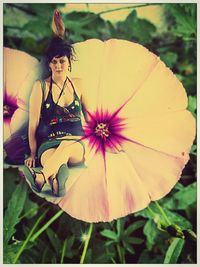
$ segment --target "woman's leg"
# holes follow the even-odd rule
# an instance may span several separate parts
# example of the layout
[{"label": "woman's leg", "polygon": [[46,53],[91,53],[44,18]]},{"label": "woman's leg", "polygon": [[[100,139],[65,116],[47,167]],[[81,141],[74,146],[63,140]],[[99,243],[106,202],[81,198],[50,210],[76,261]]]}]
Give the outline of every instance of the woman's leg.
[{"label": "woman's leg", "polygon": [[43,166],[43,172],[46,177],[50,177],[52,175],[56,174],[59,168],[63,163],[67,163],[70,161],[71,164],[72,159],[74,163],[76,163],[80,162],[83,158],[83,149],[82,145],[78,142],[70,141],[62,141],[55,151],[52,155],[51,157],[47,158]]},{"label": "woman's leg", "polygon": [[[41,164],[43,167],[47,159],[51,157],[56,150],[56,148],[51,148],[49,149],[43,152],[45,153],[42,154],[41,160]],[[43,186],[41,185],[43,185],[45,181],[44,181],[44,177],[42,173],[41,174],[39,173],[36,174],[36,178],[35,180],[37,184],[41,187]],[[46,181],[47,183],[48,181],[48,180]]]},{"label": "woman's leg", "polygon": [[[65,141],[63,140],[57,148],[54,148],[46,150],[41,156],[41,162],[43,167],[42,171],[44,175],[46,180],[49,184],[49,180],[51,177],[55,177],[56,173],[57,173],[60,166],[64,163],[78,163],[82,161],[84,154],[84,150],[82,145],[78,142],[73,141],[69,140]],[[36,182],[40,181],[40,183],[44,182],[44,180],[42,176],[37,174],[37,177]]]}]

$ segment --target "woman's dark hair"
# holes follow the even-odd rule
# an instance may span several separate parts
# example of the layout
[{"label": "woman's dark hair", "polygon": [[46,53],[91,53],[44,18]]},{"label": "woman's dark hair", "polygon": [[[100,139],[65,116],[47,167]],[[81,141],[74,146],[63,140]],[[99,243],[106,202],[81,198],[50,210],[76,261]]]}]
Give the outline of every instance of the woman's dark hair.
[{"label": "woman's dark hair", "polygon": [[71,68],[71,61],[74,60],[75,56],[75,51],[72,45],[68,42],[58,37],[55,37],[51,40],[46,52],[46,57],[48,64],[49,64],[54,57],[58,57],[67,56],[69,63]]}]

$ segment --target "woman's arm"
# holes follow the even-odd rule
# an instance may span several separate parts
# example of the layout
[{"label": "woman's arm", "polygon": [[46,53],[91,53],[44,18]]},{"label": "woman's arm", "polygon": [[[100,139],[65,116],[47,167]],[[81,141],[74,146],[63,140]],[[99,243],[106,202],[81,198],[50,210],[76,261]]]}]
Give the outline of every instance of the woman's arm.
[{"label": "woman's arm", "polygon": [[29,167],[35,167],[35,160],[37,147],[36,132],[39,122],[41,109],[42,101],[42,90],[40,81],[36,81],[33,87],[33,89],[30,97],[29,106],[29,121],[28,132],[29,140],[30,154],[29,158],[25,160],[25,164]]}]

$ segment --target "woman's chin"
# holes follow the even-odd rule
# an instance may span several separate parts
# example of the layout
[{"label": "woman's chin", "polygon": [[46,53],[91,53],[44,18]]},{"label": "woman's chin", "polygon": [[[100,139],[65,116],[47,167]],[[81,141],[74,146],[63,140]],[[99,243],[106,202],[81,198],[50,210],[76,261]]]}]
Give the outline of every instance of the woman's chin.
[{"label": "woman's chin", "polygon": [[59,76],[59,77],[65,74],[64,71],[56,71],[55,74],[55,76]]}]

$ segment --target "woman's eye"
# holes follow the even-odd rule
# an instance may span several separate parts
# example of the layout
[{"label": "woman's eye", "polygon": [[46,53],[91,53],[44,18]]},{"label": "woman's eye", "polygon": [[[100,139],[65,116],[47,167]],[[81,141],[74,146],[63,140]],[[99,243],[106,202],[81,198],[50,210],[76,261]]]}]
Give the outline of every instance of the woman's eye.
[{"label": "woman's eye", "polygon": [[65,62],[66,61],[62,59],[58,61],[54,60],[52,60],[51,63],[55,65],[59,62],[60,64],[64,64]]}]

